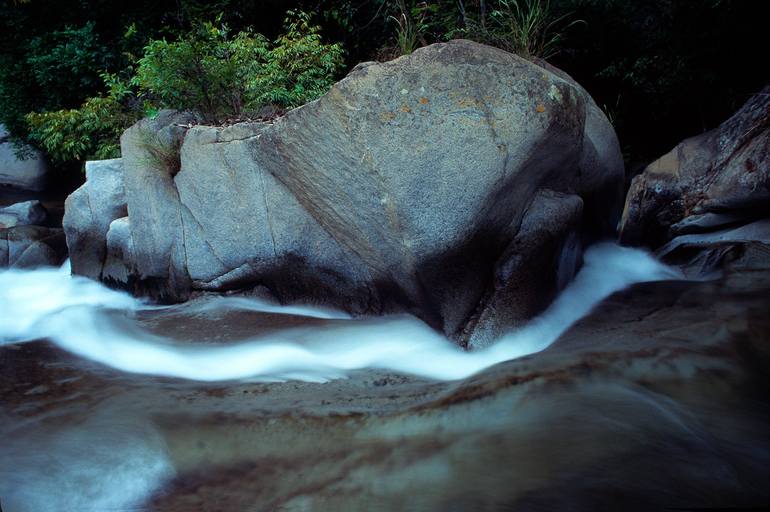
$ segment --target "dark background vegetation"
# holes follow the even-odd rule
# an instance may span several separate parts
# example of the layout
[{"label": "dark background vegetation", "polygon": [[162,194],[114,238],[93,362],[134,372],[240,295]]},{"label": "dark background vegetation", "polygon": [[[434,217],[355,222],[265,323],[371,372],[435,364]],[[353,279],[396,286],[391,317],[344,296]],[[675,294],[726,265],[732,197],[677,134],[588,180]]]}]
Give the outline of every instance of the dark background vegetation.
[{"label": "dark background vegetation", "polygon": [[[106,92],[100,72],[119,73],[141,54],[149,39],[172,38],[188,33],[197,22],[219,19],[236,31],[249,27],[272,40],[281,32],[287,9],[303,9],[321,26],[324,42],[340,42],[345,50],[345,70],[364,60],[391,58],[403,52],[396,40],[405,16],[418,46],[461,36],[485,41],[486,14],[501,6],[500,0],[297,0],[135,0],[127,3],[110,0],[2,0],[0,14],[0,120],[21,140],[29,138],[24,114],[80,107],[85,99]],[[554,32],[560,33],[558,52],[547,59],[583,84],[611,119],[619,135],[628,166],[632,170],[664,153],[684,138],[715,127],[770,80],[767,62],[767,10],[761,0],[551,0],[549,14]]]}]

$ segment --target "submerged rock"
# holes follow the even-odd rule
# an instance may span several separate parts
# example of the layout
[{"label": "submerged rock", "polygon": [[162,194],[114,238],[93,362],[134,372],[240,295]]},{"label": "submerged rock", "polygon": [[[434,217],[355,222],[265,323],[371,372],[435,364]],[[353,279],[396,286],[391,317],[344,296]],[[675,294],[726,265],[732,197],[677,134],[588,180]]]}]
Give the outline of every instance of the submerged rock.
[{"label": "submerged rock", "polygon": [[[512,256],[526,246],[524,260],[536,253],[543,262],[555,262],[570,236],[601,233],[606,220],[618,215],[623,164],[614,130],[586,92],[570,78],[503,51],[468,41],[455,41],[430,46],[388,63],[360,65],[320,99],[290,112],[272,123],[243,123],[227,127],[189,126],[190,116],[164,112],[127,130],[121,139],[133,261],[127,264],[135,290],[182,301],[196,290],[228,291],[265,287],[279,300],[328,304],[357,314],[409,310],[451,336],[468,339],[466,325],[506,288],[511,301],[522,303],[508,311],[514,323],[536,312],[558,287],[550,263],[531,275],[529,285],[518,289],[505,283]],[[520,236],[528,211],[538,196],[551,197],[543,222],[552,227]],[[105,216],[93,236],[103,248],[107,224],[118,216]],[[73,251],[73,269],[82,274],[77,263],[81,251]]]},{"label": "submerged rock", "polygon": [[[762,509],[769,502],[770,398],[767,375],[770,370],[770,272],[766,266],[748,264],[716,282],[651,282],[614,294],[544,351],[490,367],[462,381],[443,382],[369,369],[327,383],[230,381],[211,383],[127,373],[71,355],[44,341],[0,346],[0,434],[14,442],[0,443],[0,491],[5,509],[25,508],[40,503],[56,510],[93,510],[97,504],[132,498],[130,505],[118,502],[113,508],[165,511],[215,510],[414,511],[480,510],[571,511],[730,508]],[[278,340],[300,327],[321,331],[338,321],[236,310],[200,312],[185,306],[144,312],[139,321],[152,332],[199,345],[185,348],[201,357],[221,343],[237,343],[261,332],[273,332]],[[138,336],[127,324],[126,334]]]}]

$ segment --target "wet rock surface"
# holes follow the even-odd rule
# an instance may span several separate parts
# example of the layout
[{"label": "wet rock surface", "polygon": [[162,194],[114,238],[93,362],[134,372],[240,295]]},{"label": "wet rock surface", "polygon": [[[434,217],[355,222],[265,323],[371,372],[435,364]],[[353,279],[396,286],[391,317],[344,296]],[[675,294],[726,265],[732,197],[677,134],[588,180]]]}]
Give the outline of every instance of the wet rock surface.
[{"label": "wet rock surface", "polygon": [[[0,445],[0,501],[8,511],[20,510],[40,486],[51,485],[49,507],[34,510],[62,510],[78,501],[67,502],[66,479],[81,477],[80,494],[96,499],[109,479],[132,474],[135,486],[147,474],[160,486],[138,509],[171,511],[388,510],[646,510],[670,507],[761,507],[770,504],[769,388],[766,376],[770,366],[770,271],[761,257],[731,269],[721,280],[706,282],[662,282],[637,285],[607,299],[544,352],[497,365],[461,382],[437,382],[373,370],[355,372],[345,379],[322,383],[203,383],[122,373],[70,355],[42,341],[0,347],[0,433],[7,442]],[[201,317],[182,307],[161,313],[142,312],[143,326],[190,343],[207,343],[220,333],[231,340],[290,325],[319,325],[332,321],[242,311]],[[69,439],[81,439],[76,455],[65,449]]]}]

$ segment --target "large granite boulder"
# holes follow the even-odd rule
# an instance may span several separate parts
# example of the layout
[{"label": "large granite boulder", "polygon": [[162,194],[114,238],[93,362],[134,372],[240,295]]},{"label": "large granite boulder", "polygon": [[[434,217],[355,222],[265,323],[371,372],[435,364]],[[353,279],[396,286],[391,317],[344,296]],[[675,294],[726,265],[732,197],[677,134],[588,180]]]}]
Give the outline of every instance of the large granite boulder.
[{"label": "large granite boulder", "polygon": [[25,225],[0,230],[0,268],[32,268],[42,266],[59,266],[67,256],[66,244],[62,229],[37,226]]},{"label": "large granite boulder", "polygon": [[[242,290],[265,286],[278,300],[319,302],[359,314],[407,310],[457,338],[472,336],[465,328],[504,289],[512,290],[508,300],[520,303],[504,321],[515,322],[536,312],[558,288],[556,273],[563,247],[577,260],[578,235],[603,230],[598,219],[611,219],[617,214],[623,173],[622,159],[612,127],[585,91],[569,77],[497,49],[465,40],[429,46],[390,62],[361,64],[320,99],[290,112],[271,123],[243,123],[225,127],[191,126],[191,117],[166,111],[127,130],[121,140],[132,259],[130,270],[134,289],[181,301],[197,290]],[[506,276],[521,276],[511,261],[523,248],[539,255],[541,272],[506,286]],[[550,227],[538,231],[533,220],[525,220],[539,218]],[[535,197],[547,198],[547,207],[534,204]]]},{"label": "large granite boulder", "polygon": [[6,186],[24,190],[39,191],[45,189],[48,170],[48,165],[42,153],[28,146],[23,147],[20,156],[16,144],[12,141],[4,125],[0,125],[0,186]]},{"label": "large granite boulder", "polygon": [[97,279],[101,279],[106,255],[106,237],[111,221],[127,215],[123,181],[123,165],[121,159],[86,162],[86,182],[66,199],[63,226],[70,255],[73,273]]},{"label": "large granite boulder", "polygon": [[767,216],[770,202],[770,85],[755,95],[733,116],[714,130],[685,140],[670,152],[648,166],[643,173],[633,179],[627,198],[620,228],[621,241],[630,244],[642,244],[657,247],[677,236],[718,230]]}]

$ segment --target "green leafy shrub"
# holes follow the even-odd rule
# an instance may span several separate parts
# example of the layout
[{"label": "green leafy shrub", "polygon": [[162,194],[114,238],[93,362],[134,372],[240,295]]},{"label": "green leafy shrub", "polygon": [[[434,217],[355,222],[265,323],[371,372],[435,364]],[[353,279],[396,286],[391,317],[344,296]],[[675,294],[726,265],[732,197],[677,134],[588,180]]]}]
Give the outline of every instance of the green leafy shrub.
[{"label": "green leafy shrub", "polygon": [[290,108],[298,106],[320,97],[334,84],[336,77],[342,68],[344,52],[340,44],[323,44],[320,34],[320,26],[310,25],[310,15],[300,11],[289,11],[285,24],[286,31],[284,35],[279,36],[265,56],[266,60],[249,78],[247,85],[247,94],[250,109],[256,109],[269,104]]},{"label": "green leafy shrub", "polygon": [[268,44],[263,36],[245,31],[239,33],[233,38],[229,38],[226,27],[219,28],[208,21],[197,26],[191,33],[176,41],[154,40],[146,46],[144,55],[138,62],[137,72],[134,81],[140,88],[165,107],[181,110],[192,110],[198,112],[207,121],[217,121],[228,115],[242,113],[246,99],[246,83],[249,76],[257,72],[268,50]]},{"label": "green leafy shrub", "polygon": [[102,85],[100,71],[109,68],[113,58],[109,49],[102,45],[96,34],[94,22],[89,22],[80,28],[70,27],[32,38],[27,47],[26,61],[28,70],[32,75],[37,86],[45,92],[45,98],[50,102],[50,106],[77,106],[78,95],[85,91],[92,94],[99,90]]},{"label": "green leafy shrub", "polygon": [[113,76],[105,74],[105,80],[110,88],[108,96],[100,96],[87,99],[79,109],[68,109],[39,113],[30,113],[26,115],[30,140],[48,153],[53,162],[61,163],[78,160],[113,158],[120,156],[119,138],[123,131],[137,121],[142,115],[143,111],[128,106],[125,102],[131,91]]},{"label": "green leafy shrub", "polygon": [[[98,70],[107,69],[116,59],[109,49],[100,41],[92,21],[80,27],[68,26],[38,35],[26,36],[17,36],[19,42],[1,41],[8,50],[0,51],[0,121],[7,126],[17,143],[28,137],[28,128],[24,117],[30,111],[54,110],[77,107],[85,98],[98,92],[102,85]],[[2,28],[7,32],[14,26],[13,19],[7,20]]]},{"label": "green leafy shrub", "polygon": [[316,98],[328,90],[343,65],[341,45],[322,43],[318,27],[311,25],[307,13],[289,11],[285,33],[272,44],[262,35],[247,30],[230,37],[226,26],[217,26],[208,22],[199,25],[188,35],[174,42],[162,40],[151,41],[145,49],[144,57],[139,60],[134,82],[149,97],[158,101],[162,106],[179,110],[192,110],[208,122],[220,122],[225,119],[256,111],[269,104],[285,107],[294,107]]}]

